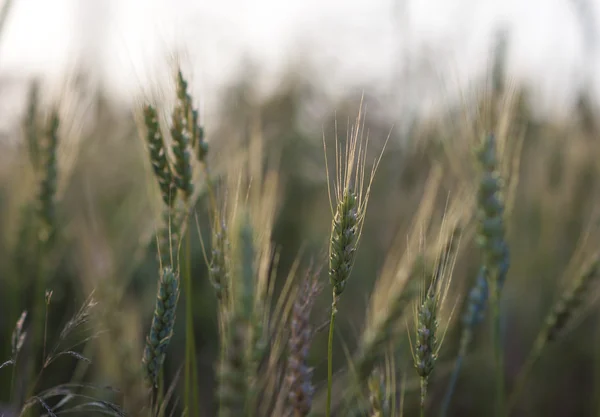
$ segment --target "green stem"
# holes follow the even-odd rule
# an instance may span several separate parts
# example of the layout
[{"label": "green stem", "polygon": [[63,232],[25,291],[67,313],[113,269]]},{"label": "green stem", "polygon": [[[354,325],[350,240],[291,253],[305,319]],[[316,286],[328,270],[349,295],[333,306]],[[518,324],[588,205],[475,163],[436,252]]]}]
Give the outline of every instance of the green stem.
[{"label": "green stem", "polygon": [[521,369],[516,379],[515,385],[509,397],[507,404],[505,415],[507,417],[509,416],[524,388],[534,366],[537,362],[545,345],[546,334],[543,331],[538,337],[531,352],[528,357],[527,360]]},{"label": "green stem", "polygon": [[192,417],[199,416],[198,404],[196,395],[198,390],[197,374],[195,356],[195,343],[193,319],[192,296],[191,267],[191,247],[190,228],[188,227],[186,231],[186,249],[184,267],[184,275],[183,273],[186,295],[186,342],[185,365],[185,397],[186,407]]},{"label": "green stem", "polygon": [[14,386],[16,371],[16,360],[12,367],[10,384],[9,397],[9,404],[12,404],[13,400]]},{"label": "green stem", "polygon": [[160,406],[161,405],[164,399],[164,365],[159,372],[158,386],[156,392],[156,405]]},{"label": "green stem", "polygon": [[464,360],[467,354],[467,350],[472,338],[473,334],[471,329],[466,329],[461,337],[461,341],[458,355],[457,355],[446,393],[441,406],[439,417],[446,417],[448,413],[450,406],[453,397]]},{"label": "green stem", "polygon": [[[595,394],[599,392],[600,384],[600,357],[599,353],[600,343],[600,333],[596,330],[595,346],[594,350],[595,354],[594,357],[596,366],[595,367],[594,381],[595,383],[594,390]],[[600,417],[600,395],[595,395],[593,398],[593,408],[597,417]],[[596,317],[596,327],[600,323]]]},{"label": "green stem", "polygon": [[427,377],[421,377],[420,382],[421,391],[420,402],[420,417],[425,417],[425,403],[427,393],[428,379]]},{"label": "green stem", "polygon": [[[45,297],[45,273],[44,264],[46,257],[45,242],[38,239],[36,246],[37,253],[36,272],[34,286],[32,324],[32,351],[35,356],[43,343],[43,336],[45,319],[44,315]],[[28,362],[29,369],[30,381],[26,396],[23,401],[32,396],[35,391],[38,378],[36,378],[36,359]],[[42,358],[41,366],[44,366],[45,357]],[[31,411],[28,411],[29,415],[31,415]]]},{"label": "green stem", "polygon": [[492,341],[494,352],[496,368],[496,373],[495,377],[496,381],[496,415],[499,417],[504,417],[505,384],[504,373],[504,363],[502,342],[501,333],[500,300],[497,282],[497,276],[494,276],[492,286],[492,304],[493,312],[492,321],[493,319]]},{"label": "green stem", "polygon": [[329,332],[328,343],[328,369],[327,392],[326,413],[326,417],[330,417],[331,415],[332,387],[333,379],[333,366],[332,362],[333,356],[333,345],[334,327],[335,319],[337,312],[337,305],[338,297],[334,291],[333,296],[331,311],[331,315]]}]

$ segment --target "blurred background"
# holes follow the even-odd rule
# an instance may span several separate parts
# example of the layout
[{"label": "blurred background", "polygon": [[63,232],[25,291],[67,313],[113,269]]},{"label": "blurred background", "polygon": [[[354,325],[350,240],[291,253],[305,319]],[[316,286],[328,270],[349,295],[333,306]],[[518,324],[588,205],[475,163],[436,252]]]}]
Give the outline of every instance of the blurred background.
[{"label": "blurred background", "polygon": [[[158,265],[152,241],[157,228],[156,195],[134,112],[149,99],[171,106],[173,99],[173,62],[180,62],[199,110],[214,167],[258,133],[268,154],[277,158],[282,189],[272,239],[281,249],[280,274],[284,277],[302,247],[307,257],[321,253],[331,230],[322,142],[335,140],[335,122],[343,138],[363,99],[373,156],[382,149],[385,138],[390,137],[374,186],[355,272],[341,308],[339,329],[350,349],[356,346],[371,291],[396,236],[407,233],[433,166],[448,168],[440,198],[471,177],[451,167],[472,162],[465,145],[477,123],[473,110],[508,93],[514,97],[508,133],[521,143],[514,164],[519,180],[508,225],[513,261],[503,301],[507,380],[510,385],[523,363],[546,313],[565,287],[565,271],[582,236],[589,232],[588,246],[599,244],[596,227],[600,150],[600,0],[529,1],[411,0],[326,0],[322,1],[224,0],[218,2],[182,0],[5,0],[0,17],[0,298],[0,363],[11,355],[11,335],[19,314],[33,304],[36,255],[27,232],[27,206],[36,196],[36,175],[28,166],[27,134],[32,91],[38,91],[41,119],[46,120],[49,107],[59,105],[60,118],[56,215],[59,233],[52,249],[46,284],[52,294],[48,317],[48,335],[57,334],[94,288],[101,310],[117,314],[121,339],[104,338],[89,348],[93,363],[84,369],[67,358],[41,381],[44,388],[72,379],[123,388],[127,383],[121,348],[140,353],[154,306]],[[591,302],[578,327],[550,348],[536,368],[514,415],[600,416],[600,323]],[[214,361],[218,354],[216,300],[208,280],[198,232],[192,238],[196,338],[202,405],[209,416],[214,410]],[[481,331],[459,382],[451,416],[481,415],[492,400],[493,385],[487,333]],[[440,355],[440,367],[431,386],[431,414],[442,398],[460,334],[460,327],[450,327]],[[459,310],[479,264],[476,247],[469,243],[457,261],[456,302]],[[318,391],[326,379],[326,334],[317,334],[310,354]],[[183,350],[183,330],[179,321],[166,367],[168,375],[175,376]],[[0,404],[10,409],[11,371],[0,370]],[[327,314],[329,291],[324,291],[313,318],[319,324]],[[415,415],[417,396],[407,392],[406,415]],[[399,376],[414,377],[408,351]],[[204,216],[202,200],[198,210],[202,231],[209,229]],[[341,353],[336,368],[344,367]]]}]

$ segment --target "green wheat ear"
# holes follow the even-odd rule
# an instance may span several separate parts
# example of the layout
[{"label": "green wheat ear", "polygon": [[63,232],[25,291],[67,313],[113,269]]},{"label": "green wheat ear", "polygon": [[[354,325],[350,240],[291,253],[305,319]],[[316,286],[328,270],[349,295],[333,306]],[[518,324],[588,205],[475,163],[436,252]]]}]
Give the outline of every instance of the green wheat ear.
[{"label": "green wheat ear", "polygon": [[496,297],[499,297],[507,277],[510,264],[509,249],[505,238],[504,211],[504,203],[501,196],[503,181],[498,171],[499,164],[496,147],[496,140],[494,134],[489,134],[476,152],[479,165],[482,171],[478,192],[478,243],[482,250],[484,258],[484,267],[487,271],[487,278],[490,289],[494,289]]},{"label": "green wheat ear", "polygon": [[204,162],[208,152],[208,145],[205,139],[204,129],[199,123],[199,119],[198,110],[194,108],[192,98],[188,91],[188,84],[183,75],[181,69],[179,69],[176,76],[177,106],[177,111],[184,121],[184,126],[188,135],[189,135],[191,148],[195,151],[196,157],[200,162]]},{"label": "green wheat ear", "polygon": [[28,146],[30,160],[33,167],[36,172],[39,168],[40,162],[40,153],[38,113],[39,109],[39,83],[36,79],[30,86],[28,97],[27,111],[24,121],[24,132]]},{"label": "green wheat ear", "polygon": [[346,189],[341,199],[338,203],[332,227],[330,258],[330,270],[329,277],[335,296],[339,296],[343,292],[354,262],[354,254],[356,250],[356,245],[358,241],[358,233],[359,217],[356,194],[350,189]]},{"label": "green wheat ear", "polygon": [[[185,199],[189,200],[194,192],[193,177],[193,170],[190,149],[200,141],[200,134],[201,130],[197,125],[198,120],[197,113],[192,106],[192,100],[190,96],[187,92],[187,83],[183,77],[181,70],[178,70],[176,76],[176,87],[177,101],[174,109],[172,113],[172,121],[171,134],[174,143],[172,148],[175,159],[174,169],[175,171],[175,183],[178,189],[182,191]],[[201,161],[206,156],[204,152]]]},{"label": "green wheat ear", "polygon": [[427,291],[420,304],[417,311],[416,340],[416,345],[414,351],[414,360],[417,373],[421,379],[421,394],[420,403],[422,416],[424,412],[428,381],[430,376],[433,371],[437,357],[438,347],[439,349],[437,332],[438,328],[438,321],[437,317],[438,309],[438,290],[433,282]]},{"label": "green wheat ear", "polygon": [[455,227],[442,249],[432,273],[428,276],[429,284],[426,290],[421,296],[415,312],[415,341],[414,348],[411,344],[415,369],[420,378],[421,393],[420,398],[420,413],[421,417],[425,416],[426,399],[430,377],[434,370],[443,338],[439,333],[439,321],[441,317],[440,312],[446,299],[451,279],[455,256],[457,249],[457,237],[460,233],[460,227]]},{"label": "green wheat ear", "polygon": [[231,291],[226,303],[220,303],[222,326],[220,330],[221,346],[218,380],[219,417],[235,417],[247,415],[251,412],[247,407],[252,403],[254,391],[249,385],[250,379],[252,346],[251,345],[253,310],[255,291],[255,275],[254,265],[255,249],[253,239],[253,232],[248,213],[240,214],[233,230],[232,241],[232,252],[234,267],[232,271]]},{"label": "green wheat ear", "polygon": [[150,105],[145,105],[143,110],[144,116],[144,123],[146,127],[146,140],[154,173],[160,188],[163,201],[168,207],[173,207],[176,196],[176,190],[170,165],[168,161],[164,138],[161,131],[156,110]]},{"label": "green wheat ear", "polygon": [[142,363],[148,385],[155,387],[157,386],[158,376],[163,364],[165,357],[167,348],[172,338],[175,321],[176,310],[180,292],[179,285],[179,277],[169,266],[163,269],[159,281],[155,309],[150,331],[147,337]]},{"label": "green wheat ear", "polygon": [[55,229],[55,223],[56,199],[58,175],[58,164],[57,160],[58,146],[58,130],[60,122],[58,112],[55,108],[51,113],[45,136],[45,146],[43,156],[43,169],[38,198],[39,204],[39,215],[42,222],[42,227],[40,239],[45,242],[50,241],[54,235]]}]

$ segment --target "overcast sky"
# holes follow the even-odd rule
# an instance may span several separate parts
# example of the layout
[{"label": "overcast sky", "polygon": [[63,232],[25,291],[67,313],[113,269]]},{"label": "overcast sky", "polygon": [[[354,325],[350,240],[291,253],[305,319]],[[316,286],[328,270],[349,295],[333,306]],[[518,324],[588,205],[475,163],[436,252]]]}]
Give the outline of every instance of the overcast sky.
[{"label": "overcast sky", "polygon": [[[217,0],[14,0],[14,6],[0,46],[0,74],[15,76],[35,73],[56,80],[82,56],[106,78],[112,91],[123,97],[148,85],[165,59],[165,51],[174,48],[185,52],[184,60],[193,70],[193,85],[210,98],[241,69],[240,58],[246,54],[262,63],[264,88],[272,87],[281,72],[302,53],[311,65],[298,69],[318,78],[324,91],[334,94],[350,86],[368,84],[383,94],[394,89],[415,97],[428,97],[458,85],[464,89],[489,66],[488,51],[493,33],[502,25],[512,34],[507,64],[510,75],[528,81],[540,99],[540,104],[553,111],[571,103],[575,91],[591,80],[596,97],[600,97],[600,54],[594,52],[598,34],[594,29],[600,21],[600,0]],[[411,82],[412,77],[428,73],[432,79],[423,85]],[[405,73],[406,86],[396,76]]]}]

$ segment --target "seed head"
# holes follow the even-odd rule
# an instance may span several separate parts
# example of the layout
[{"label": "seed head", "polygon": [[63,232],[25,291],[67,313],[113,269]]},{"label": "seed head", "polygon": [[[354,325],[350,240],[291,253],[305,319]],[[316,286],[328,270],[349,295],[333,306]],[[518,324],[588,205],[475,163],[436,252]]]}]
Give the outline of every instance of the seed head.
[{"label": "seed head", "polygon": [[147,383],[154,386],[157,384],[158,375],[164,361],[167,348],[172,338],[177,304],[179,297],[179,277],[169,266],[163,269],[159,282],[154,314],[150,331],[147,337],[143,360],[143,368],[145,372]]},{"label": "seed head", "polygon": [[482,171],[478,193],[478,217],[479,225],[478,242],[484,254],[484,269],[488,281],[493,281],[495,290],[500,293],[506,279],[510,263],[509,249],[505,239],[505,229],[503,216],[504,210],[504,204],[501,198],[502,180],[498,172],[498,163],[496,153],[495,135],[488,135],[477,151],[477,157]]},{"label": "seed head", "polygon": [[313,335],[309,320],[312,307],[317,296],[321,289],[315,275],[311,278],[307,275],[294,303],[291,321],[291,335],[289,341],[289,352],[286,377],[289,391],[288,398],[290,405],[290,413],[296,417],[307,416],[311,409],[314,390],[312,383],[312,377],[313,369],[306,364]]},{"label": "seed head", "polygon": [[144,121],[146,128],[146,140],[154,173],[159,185],[161,191],[161,195],[164,202],[168,207],[173,207],[176,195],[176,189],[174,185],[173,178],[168,160],[163,136],[161,132],[156,110],[150,105],[145,105],[143,110],[144,112]]},{"label": "seed head", "polygon": [[[350,133],[343,151],[336,140],[336,175],[333,198],[329,182],[329,171],[326,157],[326,167],[328,179],[328,188],[332,214],[333,218],[329,249],[329,275],[334,294],[337,298],[344,290],[346,283],[352,271],[356,251],[358,247],[370,194],[371,185],[380,160],[381,154],[375,162],[367,181],[365,173],[367,146],[368,141],[363,141],[362,114],[360,110],[356,122]],[[325,152],[326,154],[326,146],[324,141]]]}]

